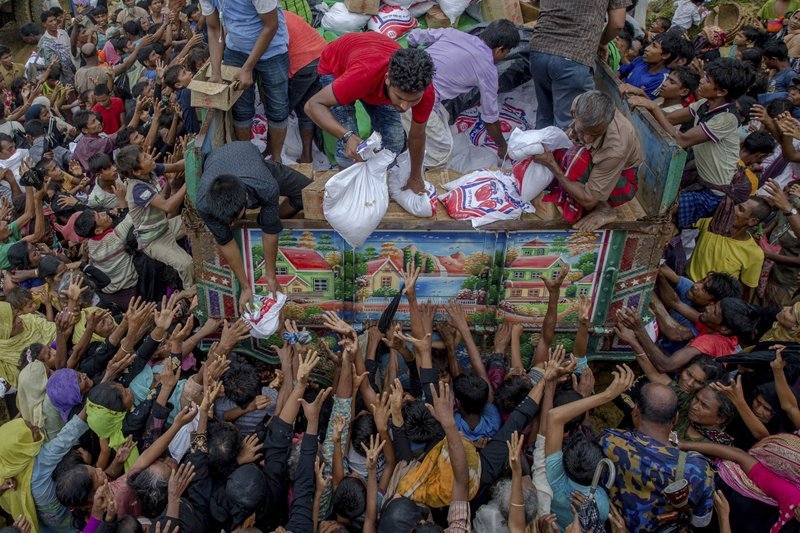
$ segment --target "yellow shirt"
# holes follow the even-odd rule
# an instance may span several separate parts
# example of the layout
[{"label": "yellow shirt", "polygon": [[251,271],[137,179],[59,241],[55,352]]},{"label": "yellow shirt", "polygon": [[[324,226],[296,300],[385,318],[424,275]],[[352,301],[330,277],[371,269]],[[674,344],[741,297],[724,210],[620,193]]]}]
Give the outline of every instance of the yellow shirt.
[{"label": "yellow shirt", "polygon": [[764,253],[752,237],[742,241],[709,232],[710,218],[706,218],[699,221],[694,226],[700,230],[696,245],[687,268],[687,276],[694,281],[702,280],[709,272],[722,272],[727,273],[738,279],[746,286],[754,288],[758,285],[764,259]]}]

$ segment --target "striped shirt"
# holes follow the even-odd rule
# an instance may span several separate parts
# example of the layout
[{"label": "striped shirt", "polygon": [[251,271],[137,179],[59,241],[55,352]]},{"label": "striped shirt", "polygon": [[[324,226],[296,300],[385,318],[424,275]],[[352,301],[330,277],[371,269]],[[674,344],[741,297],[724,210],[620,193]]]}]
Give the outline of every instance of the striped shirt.
[{"label": "striped shirt", "polygon": [[129,178],[127,186],[126,197],[129,208],[129,214],[132,219],[140,249],[144,249],[149,244],[164,234],[169,228],[167,215],[163,210],[155,208],[151,204],[153,200],[161,192],[161,188],[155,179],[150,182]]},{"label": "striped shirt", "polygon": [[134,286],[138,280],[138,276],[134,266],[132,256],[126,252],[126,242],[127,236],[133,226],[132,218],[129,214],[114,228],[98,236],[93,237],[87,241],[88,252],[90,263],[108,276],[111,281],[103,290],[104,293],[111,294]]}]

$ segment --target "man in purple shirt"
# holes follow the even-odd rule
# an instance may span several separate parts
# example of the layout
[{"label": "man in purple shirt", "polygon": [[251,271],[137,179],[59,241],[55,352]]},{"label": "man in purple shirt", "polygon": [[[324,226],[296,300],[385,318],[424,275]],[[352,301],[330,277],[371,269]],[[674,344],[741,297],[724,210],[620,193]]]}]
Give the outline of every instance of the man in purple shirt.
[{"label": "man in purple shirt", "polygon": [[102,132],[103,125],[97,114],[91,111],[80,111],[74,115],[74,125],[82,134],[72,154],[72,159],[78,161],[86,172],[89,170],[89,158],[96,153],[104,153],[111,157],[115,148],[116,134],[109,136],[105,136]]},{"label": "man in purple shirt", "polygon": [[498,72],[495,65],[504,59],[519,43],[520,39],[518,29],[510,20],[501,19],[491,22],[478,37],[452,28],[410,31],[407,40],[410,47],[424,46],[434,62],[436,69],[433,80],[436,97],[435,112],[441,112],[441,101],[452,99],[477,87],[480,92],[481,114],[488,133],[496,144],[498,149],[498,156],[502,159],[506,156],[507,145],[501,130],[499,118],[498,89]]}]

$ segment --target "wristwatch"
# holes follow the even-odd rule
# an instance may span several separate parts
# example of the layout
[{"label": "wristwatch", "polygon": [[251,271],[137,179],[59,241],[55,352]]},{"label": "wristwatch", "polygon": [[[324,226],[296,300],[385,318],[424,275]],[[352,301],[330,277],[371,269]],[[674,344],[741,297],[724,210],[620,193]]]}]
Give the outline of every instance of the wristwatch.
[{"label": "wristwatch", "polygon": [[346,144],[350,138],[355,134],[352,130],[349,130],[342,136],[341,141],[344,144]]},{"label": "wristwatch", "polygon": [[785,211],[784,214],[787,217],[795,216],[798,215],[798,209],[793,207],[790,211]]}]

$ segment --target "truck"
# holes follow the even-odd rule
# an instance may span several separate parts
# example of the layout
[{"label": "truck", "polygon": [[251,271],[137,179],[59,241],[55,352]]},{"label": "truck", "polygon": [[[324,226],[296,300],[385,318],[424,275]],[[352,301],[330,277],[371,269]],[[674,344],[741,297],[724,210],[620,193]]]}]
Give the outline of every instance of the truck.
[{"label": "truck", "polygon": [[[613,96],[617,106],[630,118],[642,141],[646,159],[638,170],[639,190],[634,200],[617,208],[618,220],[594,232],[576,231],[567,222],[531,220],[525,215],[519,220],[496,222],[475,231],[468,221],[451,220],[446,214],[430,219],[414,218],[393,203],[378,228],[362,246],[352,249],[324,220],[291,219],[283,221],[276,267],[277,279],[288,299],[284,315],[311,330],[319,330],[323,311],[336,311],[359,326],[378,318],[402,286],[402,269],[411,262],[422,269],[416,292],[418,299],[441,307],[452,299],[464,307],[474,330],[486,339],[502,321],[524,323],[529,330],[523,353],[532,353],[536,332],[544,317],[549,294],[541,278],[553,278],[566,266],[568,273],[561,289],[558,311],[557,341],[570,345],[578,326],[577,301],[583,295],[591,300],[590,357],[611,360],[630,358],[630,349],[613,336],[616,309],[631,307],[646,315],[665,245],[676,232],[671,220],[686,154],[646,111],[629,109],[619,95],[617,76],[603,64],[596,68],[596,87]],[[194,255],[200,314],[231,319],[237,316],[238,283],[219,255],[213,239],[191,207],[198,186],[204,153],[229,140],[223,112],[208,112],[201,131],[188,149],[186,171],[188,208],[184,215]],[[234,229],[255,296],[265,295],[261,232],[250,218]],[[246,349],[254,357],[275,363],[276,359],[269,346],[283,342],[277,337],[265,340],[251,339]],[[320,198],[306,209],[319,209],[326,175],[313,175]],[[426,178],[433,182],[452,179],[448,171],[428,171]],[[402,297],[395,316],[401,322],[408,321],[407,301]]]}]

